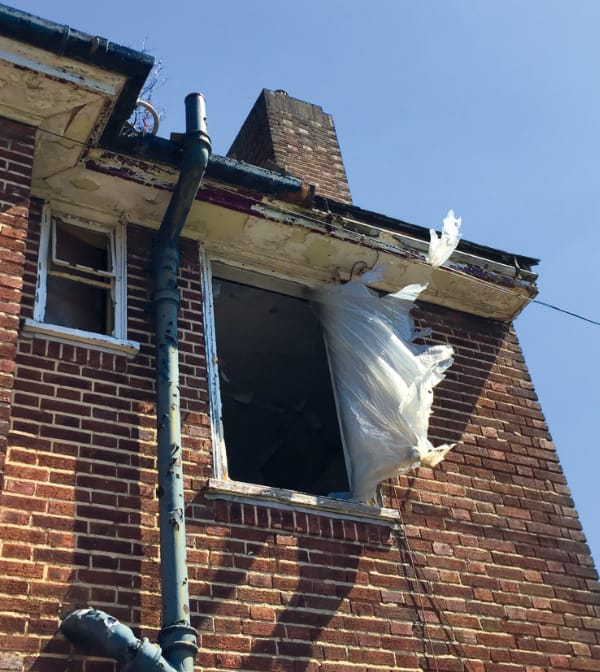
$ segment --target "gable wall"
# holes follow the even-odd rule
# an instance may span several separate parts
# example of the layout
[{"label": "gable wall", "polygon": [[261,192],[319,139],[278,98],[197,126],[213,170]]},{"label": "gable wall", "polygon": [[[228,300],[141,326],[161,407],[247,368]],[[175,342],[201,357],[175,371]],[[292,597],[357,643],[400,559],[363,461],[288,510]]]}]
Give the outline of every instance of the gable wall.
[{"label": "gable wall", "polygon": [[[369,670],[471,670],[481,672],[600,669],[597,577],[514,333],[509,326],[426,305],[415,311],[419,321],[433,328],[433,341],[453,344],[457,360],[438,389],[430,431],[433,443],[460,442],[439,467],[419,471],[383,486],[385,505],[401,510],[402,529],[308,513],[209,499],[204,494],[212,463],[197,244],[184,240],[182,258],[181,371],[192,623],[200,631],[199,669],[365,672]],[[103,609],[153,639],[159,626],[158,539],[155,491],[153,361],[148,305],[150,232],[133,224],[128,231],[129,337],[142,343],[139,355],[131,358],[35,338],[19,337],[4,485],[0,497],[0,670],[111,670],[112,663],[85,658],[56,633],[62,615],[74,608],[91,605]],[[34,202],[27,241],[21,317],[32,317],[42,203]]]}]

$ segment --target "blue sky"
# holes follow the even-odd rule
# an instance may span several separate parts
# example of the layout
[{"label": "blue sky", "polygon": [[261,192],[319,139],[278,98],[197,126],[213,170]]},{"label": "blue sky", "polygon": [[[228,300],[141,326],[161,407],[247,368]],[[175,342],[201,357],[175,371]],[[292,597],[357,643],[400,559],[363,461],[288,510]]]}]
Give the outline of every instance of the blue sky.
[{"label": "blue sky", "polygon": [[[355,205],[427,227],[438,227],[450,207],[462,218],[465,239],[540,259],[539,299],[600,321],[600,189],[600,87],[598,83],[600,3],[594,0],[374,0],[367,4],[336,0],[305,0],[301,3],[233,0],[117,2],[86,3],[69,0],[21,0],[10,3],[18,8],[134,48],[145,48],[163,63],[164,84],[155,91],[153,101],[165,114],[159,134],[184,130],[183,99],[191,91],[203,91],[207,97],[209,128],[215,152],[224,155],[262,87],[285,90],[292,96],[316,103],[334,116]],[[594,556],[600,560],[600,516],[596,515],[600,458],[598,433],[594,424],[599,412],[600,328],[532,303],[516,322],[517,332]]]}]

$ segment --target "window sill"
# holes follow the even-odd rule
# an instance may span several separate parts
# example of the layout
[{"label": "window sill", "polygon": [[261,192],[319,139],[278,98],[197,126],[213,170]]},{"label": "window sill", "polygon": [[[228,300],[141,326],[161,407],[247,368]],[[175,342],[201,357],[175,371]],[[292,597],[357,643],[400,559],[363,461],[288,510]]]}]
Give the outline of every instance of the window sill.
[{"label": "window sill", "polygon": [[105,335],[70,328],[62,326],[42,323],[27,317],[24,322],[23,329],[23,334],[50,339],[68,344],[88,347],[105,352],[130,356],[134,356],[139,353],[140,347],[139,342],[118,339]]},{"label": "window sill", "polygon": [[245,503],[252,503],[274,508],[312,513],[337,518],[362,522],[383,523],[394,526],[401,520],[398,510],[367,505],[355,502],[335,499],[329,497],[310,495],[288,490],[234,481],[224,481],[210,478],[205,496],[211,499],[221,499]]}]

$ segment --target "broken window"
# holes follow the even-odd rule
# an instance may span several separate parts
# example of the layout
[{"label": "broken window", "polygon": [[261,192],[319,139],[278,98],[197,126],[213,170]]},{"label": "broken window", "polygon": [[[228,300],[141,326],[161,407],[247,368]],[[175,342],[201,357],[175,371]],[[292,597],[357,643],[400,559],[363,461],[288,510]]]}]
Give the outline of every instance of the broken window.
[{"label": "broken window", "polygon": [[42,323],[79,331],[121,338],[125,336],[125,300],[122,280],[124,273],[124,241],[120,226],[113,227],[64,215],[55,215],[45,211],[42,226],[37,294],[36,295],[35,320]]},{"label": "broken window", "polygon": [[318,319],[307,301],[299,297],[221,277],[214,277],[212,283],[223,427],[229,477],[234,480],[319,495],[348,491],[348,481],[327,356]]},{"label": "broken window", "polygon": [[[274,280],[223,266],[213,279],[213,299],[221,409],[226,455],[219,454],[217,472],[234,480],[321,495],[339,496],[361,502],[376,503],[378,483],[423,464],[436,465],[453,446],[432,446],[427,436],[434,389],[452,362],[452,348],[447,345],[417,345],[413,322],[409,312],[426,284],[408,285],[387,296],[368,288],[384,279],[385,265],[347,283],[325,285],[309,292],[310,304],[301,288],[276,289]],[[432,230],[428,257],[414,262],[422,264],[421,275],[426,282],[435,267],[444,263],[458,244],[460,222],[451,211],[444,221],[441,238]],[[219,414],[219,390],[213,387],[213,410]]]}]

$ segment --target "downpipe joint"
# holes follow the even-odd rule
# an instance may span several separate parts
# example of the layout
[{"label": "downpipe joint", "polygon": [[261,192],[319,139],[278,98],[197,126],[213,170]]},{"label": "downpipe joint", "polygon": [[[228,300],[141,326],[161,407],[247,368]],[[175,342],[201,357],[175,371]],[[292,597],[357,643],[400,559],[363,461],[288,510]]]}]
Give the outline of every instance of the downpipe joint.
[{"label": "downpipe joint", "polygon": [[90,651],[94,654],[113,659],[119,663],[123,672],[178,672],[163,656],[161,647],[151,643],[148,639],[138,639],[130,628],[120,623],[117,619],[102,611],[91,608],[74,610],[66,615],[61,622],[60,630],[72,643]]}]

